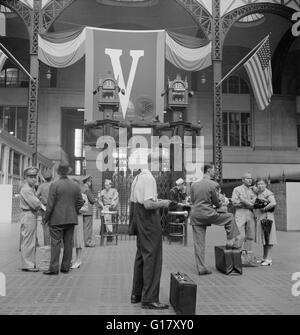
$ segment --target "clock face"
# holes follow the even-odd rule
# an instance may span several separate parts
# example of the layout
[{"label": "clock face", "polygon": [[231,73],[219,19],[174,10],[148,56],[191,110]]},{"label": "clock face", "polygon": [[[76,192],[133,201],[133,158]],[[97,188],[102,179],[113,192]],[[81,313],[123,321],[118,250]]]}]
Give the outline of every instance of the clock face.
[{"label": "clock face", "polygon": [[108,80],[110,79],[106,80],[103,82],[103,89],[115,89],[115,84],[113,80]]},{"label": "clock face", "polygon": [[177,90],[185,90],[185,87],[182,82],[175,82],[173,86],[174,89]]}]

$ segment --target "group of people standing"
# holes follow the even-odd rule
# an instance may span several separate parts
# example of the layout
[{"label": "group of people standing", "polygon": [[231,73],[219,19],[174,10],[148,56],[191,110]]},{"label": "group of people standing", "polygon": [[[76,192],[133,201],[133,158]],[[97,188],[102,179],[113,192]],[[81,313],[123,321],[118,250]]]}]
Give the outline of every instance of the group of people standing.
[{"label": "group of people standing", "polygon": [[[232,248],[241,249],[242,253],[242,262],[244,267],[269,266],[272,264],[271,253],[272,247],[277,243],[276,236],[276,229],[274,217],[274,210],[276,205],[276,201],[273,193],[267,189],[267,181],[259,177],[254,184],[250,173],[245,173],[242,179],[242,185],[234,188],[231,199],[232,204],[235,209],[235,214],[229,213],[227,207],[229,203],[228,199],[221,194],[219,184],[214,181],[215,170],[213,165],[204,165],[204,176],[202,180],[191,185],[191,195],[192,209],[190,219],[192,225],[196,264],[199,275],[204,275],[213,273],[205,266],[205,240],[207,227],[213,225],[224,226],[227,237],[227,246]],[[255,257],[253,253],[253,241],[263,245],[263,254],[262,258]],[[265,205],[257,206],[257,199]],[[268,223],[268,227],[264,226]]]},{"label": "group of people standing", "polygon": [[[118,193],[116,189],[111,188],[111,181],[105,180],[105,189],[98,194],[98,198],[94,197],[91,191],[92,176],[86,176],[82,181],[84,187],[80,187],[78,180],[69,179],[70,168],[68,164],[61,163],[58,167],[59,180],[51,182],[51,176],[46,176],[45,181],[36,192],[35,187],[38,172],[38,168],[29,168],[24,171],[25,183],[20,192],[20,205],[23,212],[21,223],[21,247],[22,271],[38,272],[35,259],[37,224],[36,216],[40,209],[44,211],[42,217],[44,232],[44,240],[51,245],[51,257],[49,269],[43,273],[49,275],[55,275],[61,272],[68,273],[70,269],[80,267],[83,246],[94,247],[93,239],[92,206],[95,202],[105,211],[116,210],[118,205]],[[232,195],[232,203],[235,208],[235,215],[227,211],[228,200],[221,192],[219,184],[214,181],[215,171],[213,165],[205,165],[203,180],[192,183],[188,202],[191,202],[190,221],[193,232],[194,247],[197,270],[199,275],[211,274],[210,270],[205,266],[205,240],[207,227],[213,225],[224,226],[227,239],[226,248],[243,250],[243,262],[245,266],[257,266],[258,262],[254,257],[252,248],[253,240],[263,244],[263,256],[260,261],[261,265],[272,265],[271,250],[276,241],[276,231],[273,213],[276,203],[273,193],[267,189],[267,182],[259,178],[254,186],[251,174],[247,172],[242,179],[243,184],[235,188]],[[134,263],[133,282],[131,296],[131,303],[142,303],[142,309],[167,309],[169,305],[159,302],[160,279],[162,270],[162,229],[160,213],[161,208],[169,209],[171,204],[182,202],[186,196],[184,192],[185,184],[183,179],[177,180],[176,187],[171,190],[170,199],[158,199],[156,181],[152,172],[148,169],[148,165],[159,158],[150,154],[147,166],[138,173],[132,182],[130,200],[130,229],[137,237],[137,250]],[[72,251],[73,245],[76,249],[76,260],[72,265]],[[61,246],[63,242],[64,248],[62,262],[59,266]],[[271,223],[267,236],[264,225],[267,221]],[[257,198],[264,202],[264,206],[256,207]],[[111,231],[108,223],[107,230]]]},{"label": "group of people standing", "polygon": [[[71,172],[70,166],[66,163],[61,163],[58,167],[57,172],[59,179],[52,182],[52,174],[48,171],[44,173],[43,177],[45,181],[36,190],[37,178],[39,171],[36,167],[31,167],[24,170],[24,174],[25,182],[20,191],[20,207],[22,212],[21,221],[20,246],[22,271],[33,272],[38,272],[39,270],[36,264],[37,228],[37,216],[41,214],[44,237],[44,246],[51,246],[50,268],[42,273],[48,275],[57,275],[59,272],[68,273],[70,269],[75,269],[80,267],[82,262],[82,252],[85,247],[94,247],[93,234],[93,205],[96,204],[103,209],[107,209],[111,204],[115,209],[118,204],[118,192],[111,188],[111,181],[105,180],[105,189],[100,193],[98,198],[94,196],[91,190],[92,180],[92,176],[86,176],[81,180],[82,186],[77,178],[69,178],[68,176]],[[60,254],[62,243],[64,248],[62,262],[59,266]],[[72,263],[73,247],[76,251],[76,257]]]},{"label": "group of people standing", "polygon": [[[267,181],[258,178],[254,186],[251,174],[247,173],[242,177],[243,184],[235,188],[232,195],[232,203],[236,210],[234,214],[228,212],[229,201],[221,192],[219,184],[213,180],[215,176],[215,170],[213,165],[204,165],[204,174],[203,179],[192,184],[190,192],[190,200],[191,204],[190,221],[193,231],[194,249],[197,269],[199,275],[205,275],[213,273],[205,265],[205,240],[207,227],[213,225],[224,226],[227,239],[226,248],[233,249],[239,249],[243,252],[242,256],[244,266],[258,266],[258,260],[253,257],[252,245],[254,240],[263,244],[263,257],[259,262],[263,265],[272,265],[270,252],[276,241],[276,230],[273,211],[276,205],[273,193],[267,189]],[[167,309],[169,305],[159,302],[159,291],[162,266],[162,234],[161,219],[159,213],[159,208],[169,208],[171,200],[162,200],[157,198],[157,187],[155,179],[149,168],[144,168],[134,179],[131,190],[131,220],[130,225],[137,236],[137,251],[134,265],[133,282],[131,297],[131,304],[142,302],[142,308],[149,309]],[[178,179],[175,186],[171,191],[170,197],[172,202],[182,202],[186,197],[184,190],[184,183],[183,179]],[[270,226],[268,238],[263,227],[264,220],[269,220]],[[264,201],[265,205],[258,208],[255,207],[257,199]],[[149,165],[151,160],[151,154],[148,160]]]}]

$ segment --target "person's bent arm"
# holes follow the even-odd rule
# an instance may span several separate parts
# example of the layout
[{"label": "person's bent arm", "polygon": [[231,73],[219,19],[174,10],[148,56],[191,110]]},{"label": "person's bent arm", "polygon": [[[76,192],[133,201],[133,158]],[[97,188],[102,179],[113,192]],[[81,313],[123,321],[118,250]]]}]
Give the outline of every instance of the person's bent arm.
[{"label": "person's bent arm", "polygon": [[262,209],[267,212],[267,211],[271,210],[276,207],[276,201],[274,196],[273,193],[270,193],[270,194],[267,199],[269,202],[269,204],[265,207]]},{"label": "person's bent arm", "polygon": [[231,202],[232,200],[232,205],[236,208],[242,208],[244,207],[240,199],[240,195],[238,191],[235,189],[234,188],[232,195]]},{"label": "person's bent arm", "polygon": [[144,202],[144,206],[146,210],[152,210],[160,208],[168,208],[169,204],[170,204],[170,200],[164,200],[154,201],[153,199],[149,199]]}]

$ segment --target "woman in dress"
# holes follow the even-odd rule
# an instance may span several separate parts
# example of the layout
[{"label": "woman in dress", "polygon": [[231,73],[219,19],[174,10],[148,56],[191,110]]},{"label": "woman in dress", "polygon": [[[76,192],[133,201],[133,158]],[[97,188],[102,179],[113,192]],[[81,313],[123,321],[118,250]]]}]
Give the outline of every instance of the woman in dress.
[{"label": "woman in dress", "polygon": [[[84,240],[83,219],[83,213],[88,211],[88,199],[86,194],[82,193],[82,197],[85,202],[84,204],[81,208],[78,215],[78,225],[75,225],[74,232],[74,247],[76,250],[76,259],[74,263],[72,264],[71,268],[74,269],[79,268],[82,263],[82,253],[84,246]],[[73,180],[77,183],[80,184],[78,180],[74,178]]]},{"label": "woman in dress", "polygon": [[[258,243],[263,245],[263,259],[261,263],[262,266],[268,266],[272,265],[271,251],[274,245],[277,244],[276,231],[274,216],[274,210],[276,205],[276,201],[274,195],[267,187],[267,181],[259,177],[256,182],[256,190],[258,199],[260,199],[269,203],[263,208],[256,210],[257,230],[257,234],[256,238]],[[270,229],[264,227],[267,225],[271,225]],[[269,220],[273,223],[264,221],[262,220]],[[267,229],[269,231],[266,233],[263,231]]]}]

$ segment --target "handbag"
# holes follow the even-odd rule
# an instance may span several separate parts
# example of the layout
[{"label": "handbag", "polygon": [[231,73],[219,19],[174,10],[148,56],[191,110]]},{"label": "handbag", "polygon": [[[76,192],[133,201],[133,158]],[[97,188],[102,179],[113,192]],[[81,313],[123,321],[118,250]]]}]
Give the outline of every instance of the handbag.
[{"label": "handbag", "polygon": [[271,232],[273,221],[268,219],[264,219],[262,220],[261,221],[261,225],[265,240],[267,246],[268,245],[269,245],[270,232]]},{"label": "handbag", "polygon": [[268,201],[257,198],[256,198],[253,208],[256,209],[261,209],[267,206],[269,203]]}]

